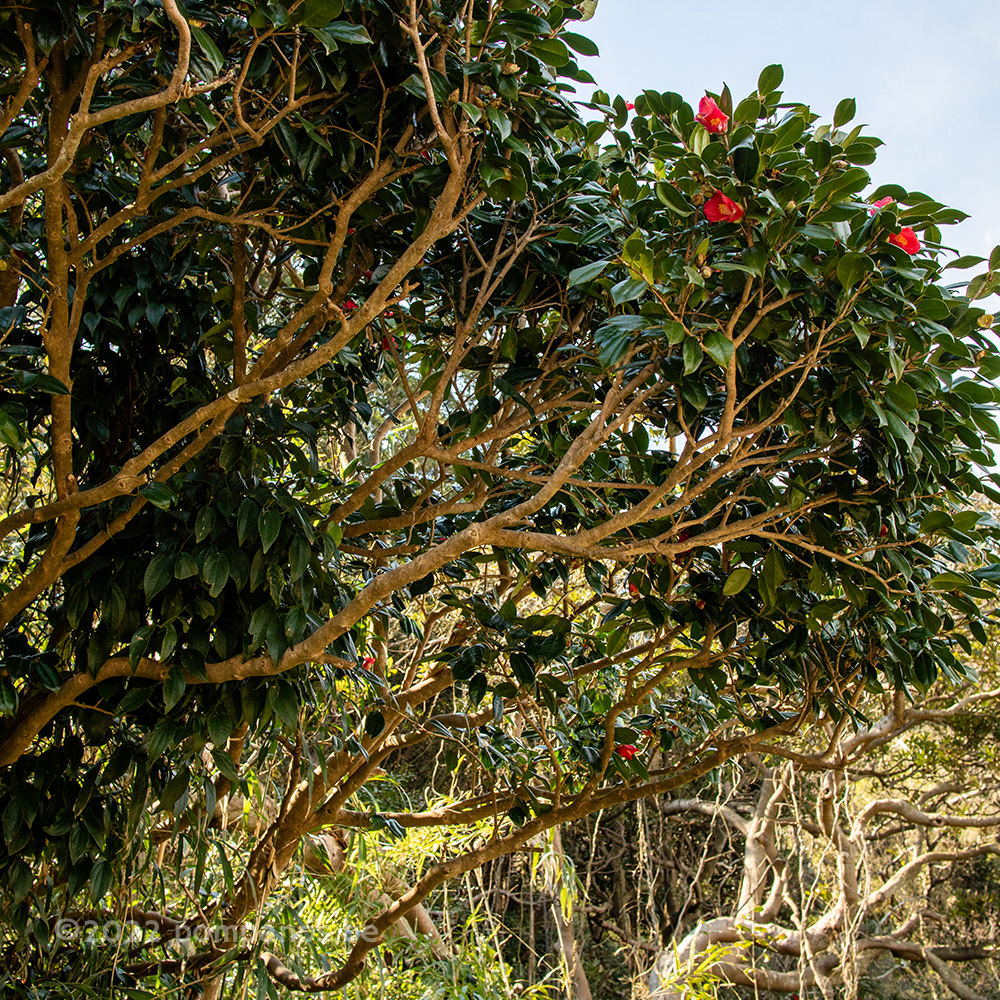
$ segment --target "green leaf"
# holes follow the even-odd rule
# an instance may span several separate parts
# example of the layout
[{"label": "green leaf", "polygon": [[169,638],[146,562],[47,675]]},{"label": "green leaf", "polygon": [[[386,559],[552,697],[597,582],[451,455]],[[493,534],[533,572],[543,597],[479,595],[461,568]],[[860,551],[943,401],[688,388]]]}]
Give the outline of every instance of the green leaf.
[{"label": "green leaf", "polygon": [[985,258],[973,255],[964,255],[944,266],[944,270],[956,268],[959,269],[968,269],[984,262]]},{"label": "green leaf", "polygon": [[630,314],[612,317],[604,321],[594,334],[595,342],[598,348],[598,358],[602,365],[609,366],[615,364],[625,355],[637,332],[649,328],[651,322],[644,316]]},{"label": "green leaf", "polygon": [[512,125],[509,117],[497,109],[488,106],[485,110],[487,118],[499,136],[501,142],[505,141],[510,135],[512,130]]},{"label": "green leaf", "polygon": [[146,568],[143,580],[145,596],[148,601],[167,586],[173,577],[174,559],[173,554],[160,553],[153,556]]},{"label": "green leaf", "polygon": [[668,209],[681,216],[688,216],[694,213],[694,208],[679,191],[666,181],[656,182],[655,191],[658,198]]},{"label": "green leaf", "polygon": [[485,696],[488,683],[486,674],[480,671],[473,676],[469,682],[469,697],[470,701],[474,706],[478,706]]},{"label": "green leaf", "polygon": [[733,596],[739,593],[745,588],[752,578],[752,570],[748,567],[739,567],[731,572],[726,581],[723,587],[723,594],[726,596]]},{"label": "green leaf", "polygon": [[754,123],[761,112],[761,105],[757,95],[752,95],[742,100],[733,113],[733,119],[734,123],[743,123],[750,124]]},{"label": "green leaf", "polygon": [[343,0],[306,0],[296,8],[292,22],[304,27],[323,28],[343,12]]},{"label": "green leaf", "polygon": [[611,294],[613,304],[617,306],[637,299],[647,291],[649,286],[645,280],[628,277],[612,287]]},{"label": "green leaf", "polygon": [[211,752],[212,759],[222,775],[229,780],[234,783],[239,781],[239,773],[232,758],[228,752],[222,749],[213,749]]},{"label": "green leaf", "polygon": [[223,56],[210,36],[203,29],[189,23],[189,27],[192,37],[206,59],[211,66],[214,73],[218,75],[223,65]]},{"label": "green leaf", "polygon": [[845,98],[839,102],[834,112],[833,121],[834,126],[838,128],[850,121],[855,117],[856,111],[856,101],[852,98]]},{"label": "green leaf", "polygon": [[365,720],[365,733],[368,738],[374,738],[381,734],[385,728],[385,720],[381,711],[375,710],[368,714]]},{"label": "green leaf", "polygon": [[868,274],[874,269],[874,262],[868,255],[856,252],[846,252],[837,263],[837,277],[844,289],[851,289],[860,282]]},{"label": "green leaf", "polygon": [[216,516],[214,508],[208,507],[203,507],[199,512],[195,521],[195,540],[199,542],[203,540],[209,535],[214,527]]},{"label": "green leaf", "polygon": [[704,335],[703,346],[706,353],[718,364],[724,368],[728,366],[735,353],[735,347],[732,341],[720,331],[712,330]]},{"label": "green leaf", "polygon": [[207,557],[204,564],[203,577],[210,587],[210,596],[215,597],[219,596],[230,578],[230,568],[229,561],[225,553],[215,552]]},{"label": "green leaf", "polygon": [[174,577],[177,579],[186,579],[197,575],[199,573],[197,562],[193,555],[186,552],[182,552],[177,555],[174,567]]},{"label": "green leaf", "polygon": [[563,31],[558,37],[567,45],[582,55],[587,56],[599,56],[599,47],[593,40],[585,36],[572,32]]},{"label": "green leaf", "polygon": [[591,280],[599,276],[603,272],[610,262],[609,260],[600,260],[574,269],[569,273],[568,280],[568,287],[573,287]]},{"label": "green leaf", "polygon": [[917,416],[918,402],[916,394],[912,388],[905,382],[888,383],[883,390],[889,403],[907,419],[916,420]]},{"label": "green leaf", "polygon": [[242,545],[245,540],[249,535],[251,530],[257,519],[259,511],[256,503],[251,498],[246,498],[241,503],[237,515],[237,536],[238,544]]},{"label": "green leaf", "polygon": [[281,526],[281,514],[277,509],[271,508],[258,515],[258,531],[261,539],[263,552],[267,552],[275,542],[280,532]]},{"label": "green leaf", "polygon": [[772,548],[765,559],[760,581],[766,589],[767,595],[772,603],[777,592],[786,577],[786,573],[782,556],[776,548]]},{"label": "green leaf", "polygon": [[175,663],[170,669],[163,683],[163,692],[166,712],[169,712],[182,698],[186,689],[186,682],[183,671],[179,665]]},{"label": "green leaf", "polygon": [[160,808],[167,810],[173,810],[176,803],[187,790],[190,779],[190,769],[183,768],[165,785],[160,795]]},{"label": "green leaf", "polygon": [[163,483],[153,482],[140,489],[140,494],[149,502],[162,509],[168,509],[177,498],[177,494]]},{"label": "green leaf", "polygon": [[771,64],[761,71],[758,80],[758,92],[761,96],[765,96],[778,88],[782,83],[784,74],[783,67],[779,64]]},{"label": "green leaf", "polygon": [[859,393],[852,389],[848,389],[838,398],[836,404],[836,412],[847,427],[853,430],[860,426],[864,419],[865,413],[865,407],[864,400]]},{"label": "green leaf", "polygon": [[21,430],[20,425],[13,420],[5,411],[0,410],[0,443],[4,444],[11,447],[17,447],[21,441]]},{"label": "green leaf", "polygon": [[921,521],[919,530],[921,535],[933,534],[944,528],[952,527],[953,519],[949,513],[943,510],[933,510],[925,514]]},{"label": "green leaf", "polygon": [[529,51],[543,62],[553,67],[558,68],[565,66],[570,61],[571,57],[566,45],[560,40],[556,38],[537,38],[530,43]]},{"label": "green leaf", "polygon": [[761,159],[756,145],[749,145],[735,149],[732,155],[734,172],[739,179],[745,183],[749,184],[754,182],[760,167]]},{"label": "green leaf", "polygon": [[269,695],[275,714],[289,729],[296,729],[298,725],[299,702],[298,695],[293,685],[286,681],[280,681],[277,686],[271,688]]},{"label": "green leaf", "polygon": [[12,891],[14,903],[20,903],[27,895],[31,889],[34,881],[31,868],[23,861],[18,859],[13,865],[8,877]]},{"label": "green leaf", "polygon": [[[438,71],[431,69],[430,76],[435,99],[442,103],[446,102],[453,88],[446,77]],[[400,84],[401,88],[419,99],[426,99],[426,91],[422,75],[418,73],[414,73]]]},{"label": "green leaf", "polygon": [[99,858],[94,864],[90,876],[90,896],[93,903],[97,904],[107,894],[111,887],[113,878],[113,872],[109,861],[104,858]]},{"label": "green leaf", "polygon": [[364,26],[345,22],[334,22],[326,25],[323,29],[324,33],[339,42],[343,42],[347,44],[372,44],[373,40]]},{"label": "green leaf", "polygon": [[138,628],[132,637],[129,649],[129,659],[133,672],[141,657],[145,654],[155,627],[147,624]]},{"label": "green leaf", "polygon": [[688,331],[680,321],[669,320],[661,324],[666,336],[667,342],[671,345],[675,345],[683,342],[688,335]]},{"label": "green leaf", "polygon": [[300,579],[308,567],[312,554],[311,548],[304,537],[296,536],[292,541],[289,554],[290,579],[294,582]]},{"label": "green leaf", "polygon": [[703,357],[703,353],[701,345],[696,337],[688,337],[684,342],[682,350],[684,363],[684,375],[688,375],[694,372],[700,367]]},{"label": "green leaf", "polygon": [[915,442],[915,434],[895,413],[886,411],[886,426],[892,436],[905,442],[907,450],[912,449]]},{"label": "green leaf", "polygon": [[180,738],[175,723],[162,716],[154,726],[149,738],[148,748],[149,760],[156,760],[167,748],[175,745]]},{"label": "green leaf", "polygon": [[17,800],[11,799],[4,810],[2,820],[3,834],[6,842],[9,846],[17,835],[21,827],[23,817],[21,808]]}]

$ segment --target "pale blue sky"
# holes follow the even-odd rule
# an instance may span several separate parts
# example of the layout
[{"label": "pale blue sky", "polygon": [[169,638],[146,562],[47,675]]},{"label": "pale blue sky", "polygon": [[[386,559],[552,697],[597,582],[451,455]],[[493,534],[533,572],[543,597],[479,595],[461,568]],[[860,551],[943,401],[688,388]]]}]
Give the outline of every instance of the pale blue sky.
[{"label": "pale blue sky", "polygon": [[[944,241],[966,254],[986,255],[1000,240],[1000,133],[1000,4],[986,0],[839,0],[833,3],[782,0],[760,3],[719,0],[709,5],[671,0],[601,0],[595,17],[578,28],[601,45],[601,57],[580,60],[603,88],[631,99],[644,88],[678,91],[694,105],[706,89],[718,92],[727,81],[736,102],[756,88],[757,74],[766,64],[781,63],[785,68],[784,92],[788,99],[802,101],[828,120],[841,97],[855,97],[858,111],[855,121],[869,123],[868,131],[886,142],[870,170],[876,183],[895,182],[970,213],[970,220],[944,230]],[[580,97],[589,97],[593,87],[580,86]]]}]

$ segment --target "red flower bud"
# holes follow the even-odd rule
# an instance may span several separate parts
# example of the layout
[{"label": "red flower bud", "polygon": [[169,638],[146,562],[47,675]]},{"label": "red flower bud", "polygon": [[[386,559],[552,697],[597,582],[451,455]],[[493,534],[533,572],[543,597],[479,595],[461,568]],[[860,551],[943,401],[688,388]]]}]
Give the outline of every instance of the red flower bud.
[{"label": "red flower bud", "polygon": [[354,234],[356,230],[352,227],[347,229],[347,234],[350,235]]},{"label": "red flower bud", "polygon": [[702,610],[706,607],[706,602],[702,599],[698,599],[696,602],[696,607],[698,610]]},{"label": "red flower bud", "polygon": [[369,656],[364,658],[362,662],[362,667],[366,669],[370,669],[374,666],[376,662],[374,658]]},{"label": "red flower bud", "polygon": [[887,537],[889,533],[889,529],[886,525],[882,525],[879,533],[881,537]]},{"label": "red flower bud", "polygon": [[371,270],[366,270],[362,272],[362,276],[365,281],[372,281],[373,271]]},{"label": "red flower bud", "polygon": [[628,590],[630,595],[634,596],[638,595],[639,591],[638,587],[633,583],[628,583]]},{"label": "red flower bud", "polygon": [[632,102],[626,102],[626,110],[631,111],[635,109],[635,104]]},{"label": "red flower bud", "polygon": [[888,241],[904,250],[908,254],[912,256],[920,251],[922,245],[911,227],[904,227],[899,233],[888,236]]},{"label": "red flower bud", "polygon": [[357,309],[357,303],[352,299],[346,299],[343,304],[343,310],[349,312]]},{"label": "red flower bud", "polygon": [[704,206],[704,213],[709,222],[727,221],[732,222],[738,222],[744,217],[744,208],[721,192],[717,190]]},{"label": "red flower bud", "polygon": [[391,335],[388,335],[382,338],[381,344],[383,351],[388,351],[396,347],[396,342],[395,337]]},{"label": "red flower bud", "polygon": [[894,204],[894,200],[890,197],[885,197],[874,202],[868,212],[869,216],[875,216],[878,210],[890,204]]},{"label": "red flower bud", "polygon": [[628,744],[624,744],[616,747],[614,752],[627,760],[630,760],[640,752],[636,746]]},{"label": "red flower bud", "polygon": [[708,132],[715,134],[721,134],[727,132],[729,118],[719,107],[714,99],[706,95],[699,103],[699,112],[695,120],[703,125]]}]

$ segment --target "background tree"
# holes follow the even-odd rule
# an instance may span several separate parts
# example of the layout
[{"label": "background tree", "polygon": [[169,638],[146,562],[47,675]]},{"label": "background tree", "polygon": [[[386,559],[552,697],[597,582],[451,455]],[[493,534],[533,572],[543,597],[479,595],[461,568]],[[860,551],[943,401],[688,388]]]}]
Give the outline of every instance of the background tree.
[{"label": "background tree", "polygon": [[[912,706],[901,692],[886,701],[887,713],[859,731],[823,742],[814,752],[769,768],[760,758],[747,760],[743,783],[754,792],[749,808],[732,808],[743,795],[732,784],[730,801],[681,797],[660,806],[664,816],[701,815],[716,819],[743,848],[732,914],[699,920],[677,945],[660,953],[648,980],[651,997],[685,997],[685,969],[695,968],[728,982],[786,994],[813,987],[824,997],[858,995],[858,985],[877,971],[881,980],[894,972],[878,959],[888,956],[910,968],[925,965],[954,995],[969,1000],[983,995],[969,984],[977,979],[991,995],[996,981],[990,970],[976,967],[996,959],[989,886],[995,884],[998,826],[995,767],[976,750],[995,728],[996,691],[979,690],[959,697],[939,693]],[[973,870],[987,885],[974,889],[969,879]],[[971,963],[971,979],[956,963]],[[870,982],[861,995],[878,995]]]},{"label": "background tree", "polygon": [[[942,283],[938,225],[961,217],[923,195],[890,186],[862,196],[878,141],[846,128],[854,102],[842,102],[830,124],[781,97],[778,66],[735,109],[727,90],[693,110],[679,95],[647,92],[630,108],[597,92],[590,124],[576,116],[571,81],[591,82],[574,57],[594,47],[572,29],[576,6],[508,0],[363,0],[137,6],[106,0],[102,5],[15,5],[1,12],[6,69],[3,424],[11,486],[0,602],[4,890],[10,976],[175,988],[214,997],[256,974],[294,990],[317,992],[350,984],[385,935],[428,931],[421,904],[438,888],[585,814],[685,786],[737,755],[768,746],[816,717],[846,734],[865,689],[911,690],[967,675],[957,651],[978,635],[994,568],[983,566],[996,524],[968,502],[985,484],[997,368],[982,310]],[[357,940],[318,956],[261,952],[261,920],[294,912],[294,864],[341,866],[337,830],[412,832],[438,826],[470,830],[408,886],[393,885]],[[157,935],[125,949],[53,942],[54,921],[69,910],[77,918],[134,915]],[[406,803],[383,791],[385,780],[416,748],[439,752],[455,778]],[[993,259],[974,294],[994,288]]]}]

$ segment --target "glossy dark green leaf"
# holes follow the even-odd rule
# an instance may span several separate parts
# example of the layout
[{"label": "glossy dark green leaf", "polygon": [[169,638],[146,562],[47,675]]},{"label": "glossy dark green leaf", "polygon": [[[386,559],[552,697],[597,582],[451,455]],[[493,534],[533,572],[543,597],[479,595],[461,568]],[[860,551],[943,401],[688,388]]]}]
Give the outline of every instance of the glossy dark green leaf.
[{"label": "glossy dark green leaf", "polygon": [[160,553],[152,557],[146,568],[143,579],[144,592],[147,601],[160,592],[172,580],[174,567],[174,558],[172,554]]},{"label": "glossy dark green leaf", "polygon": [[748,567],[739,567],[731,572],[727,578],[723,587],[723,594],[727,596],[733,596],[739,593],[745,588],[752,578],[752,570]]},{"label": "glossy dark green leaf", "polygon": [[271,690],[271,703],[275,713],[278,717],[287,727],[294,729],[298,728],[299,699],[294,686],[286,681],[280,681]]},{"label": "glossy dark green leaf", "polygon": [[837,277],[844,289],[852,289],[864,279],[874,269],[874,263],[868,255],[856,252],[847,252],[839,260],[837,266]]},{"label": "glossy dark green leaf", "polygon": [[716,363],[725,368],[733,358],[735,351],[734,343],[719,330],[711,330],[706,333],[703,340],[703,346],[705,351]]},{"label": "glossy dark green leaf", "polygon": [[165,710],[169,712],[172,708],[176,706],[184,695],[186,688],[186,683],[183,670],[176,664],[171,667],[163,684],[163,691]]},{"label": "glossy dark green leaf", "polygon": [[833,121],[834,127],[839,127],[854,119],[856,112],[856,101],[852,98],[845,98],[839,102],[835,110]]},{"label": "glossy dark green leaf", "polygon": [[765,95],[775,90],[781,85],[784,75],[783,67],[778,64],[773,64],[766,67],[761,72],[758,78],[758,94]]},{"label": "glossy dark green leaf", "polygon": [[276,541],[281,529],[281,512],[275,508],[271,508],[260,513],[257,522],[259,536],[262,544],[262,551],[267,552]]},{"label": "glossy dark green leaf", "polygon": [[174,491],[162,483],[154,482],[140,488],[141,495],[152,504],[163,509],[168,509],[176,499],[176,495]]},{"label": "glossy dark green leaf", "polygon": [[382,712],[378,710],[374,710],[367,715],[365,721],[365,734],[369,739],[373,739],[379,736],[385,730],[385,720]]},{"label": "glossy dark green leaf", "polygon": [[605,260],[601,260],[589,264],[583,265],[571,271],[568,277],[568,283],[569,287],[584,283],[600,276],[611,261]]},{"label": "glossy dark green leaf", "polygon": [[90,900],[95,904],[99,903],[109,892],[113,881],[113,871],[110,861],[100,857],[94,864],[90,876]]},{"label": "glossy dark green leaf", "polygon": [[693,207],[677,189],[667,182],[658,182],[655,186],[655,192],[661,203],[676,214],[685,217],[691,215],[694,211]]}]

